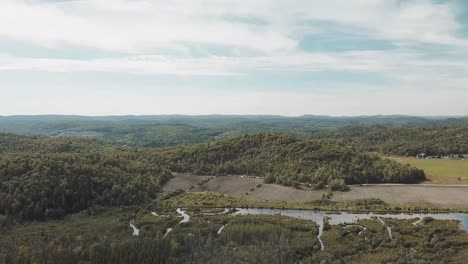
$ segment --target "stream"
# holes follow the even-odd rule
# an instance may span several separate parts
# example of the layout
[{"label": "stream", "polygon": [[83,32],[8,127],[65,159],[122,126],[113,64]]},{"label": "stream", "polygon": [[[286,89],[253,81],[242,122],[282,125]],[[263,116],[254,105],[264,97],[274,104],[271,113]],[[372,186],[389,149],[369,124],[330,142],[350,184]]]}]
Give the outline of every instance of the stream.
[{"label": "stream", "polygon": [[226,225],[222,225],[224,226],[221,226],[219,230],[218,229],[217,233],[219,236],[223,230],[224,229]]},{"label": "stream", "polygon": [[[190,216],[183,211],[179,208],[175,211],[181,216],[179,217],[183,217],[183,218],[179,223],[179,224],[186,223],[190,221]],[[166,229],[166,233],[164,234],[163,238],[165,238],[173,231],[175,227],[171,227]],[[151,212],[152,215],[155,216],[161,216],[154,212]],[[165,217],[164,214],[163,216]]]},{"label": "stream", "polygon": [[319,225],[319,231],[317,238],[320,243],[322,252],[326,247],[321,239],[323,233],[324,219],[326,217],[328,218],[329,224],[334,225],[349,223],[355,223],[359,220],[367,219],[371,220],[375,219],[386,226],[388,235],[391,241],[393,238],[391,227],[385,223],[386,222],[380,218],[388,218],[401,220],[406,219],[419,219],[412,224],[417,225],[425,217],[431,217],[437,220],[457,220],[461,222],[462,229],[466,232],[468,232],[468,213],[438,213],[416,214],[377,214],[371,213],[363,214],[342,212],[338,213],[328,213],[321,211],[300,210],[280,209],[266,209],[252,208],[246,209],[240,208],[236,208],[236,212],[232,215],[279,215],[291,217],[299,219],[312,221]]},{"label": "stream", "polygon": [[182,216],[180,217],[183,217],[183,220],[180,221],[179,224],[186,223],[190,221],[190,216],[183,211],[179,208],[175,211]]},{"label": "stream", "polygon": [[167,228],[166,232],[163,237],[164,238],[171,232],[173,231],[173,228]]},{"label": "stream", "polygon": [[139,231],[140,231],[134,224],[134,220],[131,220],[129,224],[130,226],[133,230],[133,234],[134,236],[138,236],[139,235]]}]

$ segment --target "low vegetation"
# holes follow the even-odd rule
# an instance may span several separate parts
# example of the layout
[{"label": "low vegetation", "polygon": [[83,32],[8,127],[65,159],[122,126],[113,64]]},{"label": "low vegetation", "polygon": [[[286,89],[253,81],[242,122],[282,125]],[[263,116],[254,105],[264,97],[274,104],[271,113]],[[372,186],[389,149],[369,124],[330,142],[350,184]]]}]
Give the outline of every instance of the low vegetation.
[{"label": "low vegetation", "polygon": [[389,157],[403,164],[409,164],[425,171],[426,175],[430,181],[435,183],[458,184],[468,184],[468,159],[425,159],[408,158],[400,157]]},{"label": "low vegetation", "polygon": [[[5,263],[110,263],[294,263],[371,263],[376,262],[395,263],[440,262],[463,263],[460,259],[468,245],[468,237],[460,230],[457,222],[434,220],[413,224],[415,220],[394,220],[386,218],[383,220],[392,227],[393,240],[389,239],[386,227],[376,220],[360,220],[354,224],[331,225],[327,224],[321,237],[326,249],[321,251],[318,235],[318,226],[314,222],[276,215],[236,216],[228,211],[196,207],[183,208],[190,217],[190,222],[179,224],[180,219],[173,206],[167,207],[161,203],[157,203],[144,209],[134,207],[77,213],[60,220],[32,223],[28,225],[10,225],[6,227],[0,227],[0,262]],[[132,235],[132,228],[128,225],[132,219],[140,232],[138,236]],[[369,205],[381,203],[377,201],[368,201]],[[167,228],[172,228],[172,232],[167,233]],[[180,207],[185,204],[173,204]],[[178,196],[170,196],[172,200]]]}]

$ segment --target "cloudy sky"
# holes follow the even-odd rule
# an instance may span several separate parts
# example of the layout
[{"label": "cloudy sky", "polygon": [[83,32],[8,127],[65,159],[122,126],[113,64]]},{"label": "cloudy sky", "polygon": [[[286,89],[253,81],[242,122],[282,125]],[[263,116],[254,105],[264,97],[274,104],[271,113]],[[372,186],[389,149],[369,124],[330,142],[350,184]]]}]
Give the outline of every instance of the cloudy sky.
[{"label": "cloudy sky", "polygon": [[248,1],[222,0],[0,0],[0,115],[29,114],[71,114],[94,115],[147,114],[271,114],[292,115],[315,114],[340,115],[405,114],[418,115],[468,115],[468,1],[414,0],[256,0]]}]

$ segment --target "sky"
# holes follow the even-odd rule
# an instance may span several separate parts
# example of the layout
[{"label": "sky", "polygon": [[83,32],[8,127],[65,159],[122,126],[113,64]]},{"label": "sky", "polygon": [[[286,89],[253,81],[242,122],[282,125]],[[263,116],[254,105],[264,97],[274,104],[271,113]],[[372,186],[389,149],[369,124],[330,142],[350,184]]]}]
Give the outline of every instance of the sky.
[{"label": "sky", "polygon": [[254,0],[248,1],[226,0],[0,0],[0,115],[59,114],[93,115],[224,114],[256,114],[298,116],[307,114],[340,116],[390,114],[419,115],[468,115],[468,1],[460,0]]}]

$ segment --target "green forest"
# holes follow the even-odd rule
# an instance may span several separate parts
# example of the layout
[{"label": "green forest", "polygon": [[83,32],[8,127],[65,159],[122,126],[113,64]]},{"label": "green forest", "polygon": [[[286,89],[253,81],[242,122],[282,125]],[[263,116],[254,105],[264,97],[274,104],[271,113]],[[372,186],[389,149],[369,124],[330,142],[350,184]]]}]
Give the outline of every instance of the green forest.
[{"label": "green forest", "polygon": [[333,141],[356,147],[365,151],[378,152],[388,155],[407,156],[414,156],[420,153],[425,153],[432,156],[440,155],[461,154],[468,154],[468,126],[461,126],[458,125],[454,126],[409,127],[401,128],[378,126],[351,126],[342,128],[323,137]]},{"label": "green forest", "polygon": [[0,135],[1,148],[0,165],[0,213],[13,217],[19,221],[26,220],[41,220],[47,218],[57,218],[86,209],[91,206],[119,206],[143,204],[155,198],[160,188],[171,176],[171,172],[188,172],[197,175],[252,175],[264,177],[265,181],[286,185],[297,185],[301,183],[313,184],[317,188],[324,188],[326,184],[344,190],[348,184],[391,182],[400,183],[414,183],[425,179],[423,171],[369,154],[360,152],[352,148],[323,141],[299,139],[288,135],[267,133],[226,138],[210,143],[171,148],[127,149],[104,144],[92,139],[52,138],[17,136],[8,134]]},{"label": "green forest", "polygon": [[[165,120],[132,120],[127,123],[114,120],[49,121],[23,128],[25,133],[0,133],[0,259],[0,263],[239,263],[367,263],[363,253],[371,259],[382,259],[389,263],[406,263],[418,260],[437,261],[459,256],[468,243],[461,236],[457,222],[433,221],[417,227],[408,222],[391,222],[396,238],[388,241],[385,228],[376,221],[359,223],[370,230],[363,235],[342,226],[328,226],[323,238],[329,247],[322,253],[317,237],[319,230],[313,222],[276,216],[234,216],[220,208],[206,208],[207,201],[190,198],[195,207],[188,209],[192,218],[189,223],[182,223],[176,211],[184,196],[184,191],[164,192],[163,186],[176,173],[219,176],[230,175],[262,176],[264,182],[296,187],[309,186],[313,188],[346,191],[349,184],[382,183],[415,183],[425,180],[424,171],[383,158],[381,154],[411,156],[423,151],[431,155],[466,153],[467,128],[461,120],[444,121],[444,126],[422,119],[331,119],[311,118],[307,126],[299,124],[308,118],[293,120],[272,117],[268,119],[233,117],[217,124],[216,117],[201,119],[172,117]],[[220,195],[216,198],[228,201],[227,205],[236,206],[234,197]],[[261,206],[282,207],[286,205],[264,202]],[[131,224],[140,230],[140,236],[133,236]],[[238,206],[256,205],[253,201],[246,200]],[[325,198],[316,203],[325,205],[331,202]],[[378,207],[392,208],[379,200]],[[69,121],[65,133],[62,126]],[[367,207],[372,201],[362,201]],[[224,225],[223,234],[217,234]]]},{"label": "green forest", "polygon": [[171,175],[170,171],[141,159],[137,156],[130,153],[120,154],[101,155],[96,154],[53,154],[31,155],[3,155],[0,159],[0,213],[14,217],[17,221],[30,220],[42,220],[48,218],[59,218],[67,214],[81,211],[93,206],[116,206],[144,204],[155,198],[161,186]]},{"label": "green forest", "polygon": [[137,148],[146,147],[171,147],[209,142],[225,137],[268,132],[285,133],[291,134],[304,139],[312,139],[323,138],[352,145],[361,149],[380,152],[385,154],[398,155],[412,155],[416,153],[425,152],[435,155],[439,154],[468,153],[466,140],[468,132],[468,118],[452,118],[393,116],[332,117],[328,116],[307,116],[293,117],[271,116],[214,116],[131,116],[101,117],[66,116],[20,116],[0,117],[0,132],[27,135],[54,137],[94,138],[113,145]]},{"label": "green forest", "polygon": [[425,179],[424,172],[413,167],[401,165],[393,161],[381,158],[375,155],[359,151],[353,148],[325,141],[300,139],[293,136],[281,134],[262,133],[221,139],[215,142],[182,147],[178,147],[161,151],[147,150],[148,155],[152,156],[156,159],[161,159],[160,163],[169,164],[171,169],[176,172],[186,172],[201,175],[251,175],[265,177],[265,181],[269,183],[273,182],[285,185],[296,185],[300,183],[309,183],[321,188],[336,181],[348,184],[377,183],[415,183]]}]

